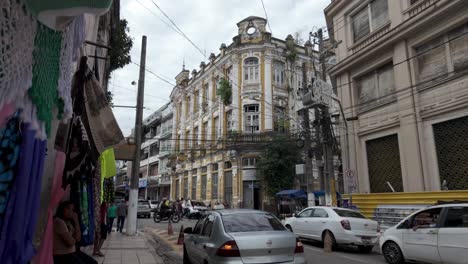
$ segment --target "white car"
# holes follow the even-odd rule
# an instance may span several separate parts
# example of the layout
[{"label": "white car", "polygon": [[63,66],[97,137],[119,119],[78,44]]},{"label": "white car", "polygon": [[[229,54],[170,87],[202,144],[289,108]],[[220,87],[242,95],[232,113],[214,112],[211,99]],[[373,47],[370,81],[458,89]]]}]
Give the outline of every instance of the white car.
[{"label": "white car", "polygon": [[393,264],[405,263],[405,261],[417,261],[433,263],[437,263],[464,264],[468,263],[468,203],[463,204],[448,204],[429,207],[418,211],[407,217],[397,225],[386,230],[380,240],[380,247],[387,262]]},{"label": "white car", "polygon": [[359,250],[364,253],[371,252],[373,248],[378,242],[379,228],[379,224],[375,221],[368,219],[363,215],[356,211],[348,209],[332,207],[309,207],[285,221],[285,226],[301,238],[309,239],[323,242],[327,232],[331,235],[333,246],[340,244],[345,245],[353,245],[358,246]]}]

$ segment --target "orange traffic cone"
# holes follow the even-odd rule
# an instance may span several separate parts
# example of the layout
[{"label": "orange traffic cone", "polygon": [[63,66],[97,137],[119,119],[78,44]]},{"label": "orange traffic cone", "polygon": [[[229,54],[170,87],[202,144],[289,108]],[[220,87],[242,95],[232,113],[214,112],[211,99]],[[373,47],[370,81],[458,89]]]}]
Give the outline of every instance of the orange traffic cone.
[{"label": "orange traffic cone", "polygon": [[182,245],[184,242],[184,231],[183,233],[184,228],[182,224],[179,235],[177,242],[177,245]]},{"label": "orange traffic cone", "polygon": [[172,224],[170,220],[169,219],[168,228],[168,235],[171,236],[174,234]]}]

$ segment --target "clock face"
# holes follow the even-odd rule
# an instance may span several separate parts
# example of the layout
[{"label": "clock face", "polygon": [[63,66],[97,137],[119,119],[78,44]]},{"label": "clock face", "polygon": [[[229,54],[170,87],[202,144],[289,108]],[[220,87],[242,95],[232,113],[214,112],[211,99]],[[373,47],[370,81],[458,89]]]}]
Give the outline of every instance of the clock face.
[{"label": "clock face", "polygon": [[251,35],[255,33],[257,30],[254,26],[251,26],[247,28],[247,34]]}]

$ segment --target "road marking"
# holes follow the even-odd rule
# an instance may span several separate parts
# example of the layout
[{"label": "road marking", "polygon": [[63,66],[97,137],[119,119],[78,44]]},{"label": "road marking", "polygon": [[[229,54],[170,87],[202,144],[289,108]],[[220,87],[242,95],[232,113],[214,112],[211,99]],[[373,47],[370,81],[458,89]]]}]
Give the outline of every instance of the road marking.
[{"label": "road marking", "polygon": [[[345,253],[333,251],[332,253],[335,253],[335,256],[344,258],[346,259],[355,261],[363,263],[371,263],[364,260],[352,257],[350,257],[346,255],[343,254]],[[316,252],[323,253],[325,254],[325,252],[323,252],[323,249],[317,248],[313,246],[307,245],[302,245],[306,248]]]},{"label": "road marking", "polygon": [[348,259],[364,263],[371,263],[360,259],[355,258],[344,255],[338,255],[338,256]]}]

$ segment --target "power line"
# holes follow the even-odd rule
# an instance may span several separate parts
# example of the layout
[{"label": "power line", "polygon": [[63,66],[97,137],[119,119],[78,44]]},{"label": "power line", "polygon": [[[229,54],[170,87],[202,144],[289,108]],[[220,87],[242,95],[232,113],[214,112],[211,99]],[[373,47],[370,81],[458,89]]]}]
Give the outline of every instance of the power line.
[{"label": "power line", "polygon": [[265,7],[264,2],[265,1],[261,0],[261,2],[265,15],[266,21],[267,19],[267,24],[269,28],[271,33],[273,34],[273,32],[270,25],[270,21],[269,21],[267,12]]},{"label": "power line", "polygon": [[179,32],[175,29],[168,23],[165,21],[159,16],[150,9],[144,5],[138,0],[134,0],[137,2],[147,10],[155,16],[166,25],[171,29],[180,35],[180,32]]}]

